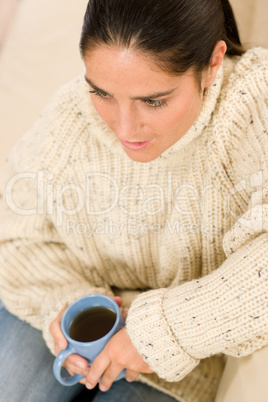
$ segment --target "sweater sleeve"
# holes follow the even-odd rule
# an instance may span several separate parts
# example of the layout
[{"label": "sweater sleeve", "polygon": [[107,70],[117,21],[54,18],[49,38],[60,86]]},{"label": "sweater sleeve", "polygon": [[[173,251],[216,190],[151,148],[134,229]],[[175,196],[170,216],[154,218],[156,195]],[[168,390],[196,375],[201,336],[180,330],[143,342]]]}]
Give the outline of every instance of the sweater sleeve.
[{"label": "sweater sleeve", "polygon": [[[248,355],[268,344],[268,295],[268,169],[268,122],[267,103],[268,93],[267,62],[266,65],[266,74],[259,74],[260,81],[256,80],[251,99],[247,104],[241,102],[238,107],[247,109],[250,119],[246,117],[240,131],[240,136],[232,136],[232,125],[237,123],[232,120],[229,128],[226,122],[220,133],[223,149],[219,150],[217,158],[219,164],[219,154],[224,156],[225,160],[220,161],[225,170],[224,176],[228,178],[229,193],[238,202],[243,197],[244,210],[240,216],[236,216],[235,223],[225,235],[223,241],[223,247],[226,257],[222,265],[214,272],[197,280],[193,280],[173,289],[163,289],[146,292],[134,300],[127,319],[127,329],[134,345],[150,366],[159,376],[167,381],[179,381],[198,364],[200,360],[218,354],[224,354],[236,357]],[[224,122],[228,121],[228,109],[224,109]],[[237,210],[241,210],[241,205],[237,204]],[[240,196],[235,193],[243,190]],[[242,117],[237,112],[237,119]],[[232,103],[229,99],[231,113]]]},{"label": "sweater sleeve", "polygon": [[[52,217],[46,209],[42,191],[42,182],[36,180],[48,169],[51,175],[57,176],[57,170],[62,164],[61,153],[58,149],[62,145],[57,138],[57,123],[60,113],[69,113],[69,122],[70,114],[64,104],[64,97],[62,93],[54,98],[32,129],[16,144],[9,156],[5,174],[5,208],[4,215],[0,223],[0,296],[9,311],[43,332],[44,338],[50,350],[54,354],[54,347],[52,338],[49,332],[49,326],[51,322],[66,305],[87,294],[100,293],[112,296],[112,291],[106,282],[98,273],[93,264],[80,258],[71,251],[62,238]],[[55,141],[59,141],[59,146],[55,145]]]}]

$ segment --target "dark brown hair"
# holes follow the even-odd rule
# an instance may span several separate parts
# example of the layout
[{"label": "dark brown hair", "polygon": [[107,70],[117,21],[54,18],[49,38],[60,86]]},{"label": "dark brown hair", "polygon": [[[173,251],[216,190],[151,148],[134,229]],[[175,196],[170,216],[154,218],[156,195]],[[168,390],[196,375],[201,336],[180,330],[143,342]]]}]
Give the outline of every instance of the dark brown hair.
[{"label": "dark brown hair", "polygon": [[219,40],[224,40],[227,45],[227,55],[242,55],[244,51],[240,40],[236,22],[229,0],[89,0],[85,16],[80,43],[80,50],[82,57],[89,51],[100,45],[116,46],[130,48],[152,57],[157,65],[165,71],[176,75],[181,74],[192,67],[198,74],[208,67],[214,47]]}]

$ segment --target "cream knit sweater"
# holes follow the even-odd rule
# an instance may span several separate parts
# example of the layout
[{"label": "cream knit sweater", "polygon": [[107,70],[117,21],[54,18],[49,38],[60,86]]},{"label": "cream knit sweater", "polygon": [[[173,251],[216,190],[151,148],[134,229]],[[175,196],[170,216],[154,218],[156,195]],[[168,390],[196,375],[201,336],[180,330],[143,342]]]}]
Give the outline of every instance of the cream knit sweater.
[{"label": "cream knit sweater", "polygon": [[188,132],[175,144],[152,162],[141,163],[130,160],[115,136],[96,113],[91,103],[87,85],[81,75],[59,90],[30,132],[17,143],[10,155],[6,172],[6,211],[0,227],[0,295],[9,311],[42,331],[49,348],[53,351],[53,343],[47,327],[61,309],[79,297],[90,293],[119,294],[130,308],[127,323],[127,330],[135,347],[154,371],[154,375],[141,375],[139,379],[158,388],[183,402],[213,402],[224,365],[224,355],[246,356],[268,343],[268,118],[268,51],[256,47],[241,57],[225,58],[214,84],[207,90],[200,115]]}]

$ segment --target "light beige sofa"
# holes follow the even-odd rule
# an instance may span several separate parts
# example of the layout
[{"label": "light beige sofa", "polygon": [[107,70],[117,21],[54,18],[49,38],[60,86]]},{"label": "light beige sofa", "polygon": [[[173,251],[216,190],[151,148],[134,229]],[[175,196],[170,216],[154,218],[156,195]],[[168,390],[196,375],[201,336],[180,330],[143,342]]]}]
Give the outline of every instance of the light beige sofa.
[{"label": "light beige sofa", "polygon": [[[11,147],[21,135],[29,129],[40,112],[56,89],[81,71],[83,67],[78,50],[78,45],[83,15],[88,0],[0,0],[0,138],[1,142],[0,151],[0,183],[2,175],[4,161]],[[268,348],[265,348],[244,359],[228,358],[226,368],[220,386],[216,402],[268,402],[268,382],[266,378],[268,355]],[[257,45],[268,47],[268,0],[231,0],[236,14],[243,42],[249,47]]]}]

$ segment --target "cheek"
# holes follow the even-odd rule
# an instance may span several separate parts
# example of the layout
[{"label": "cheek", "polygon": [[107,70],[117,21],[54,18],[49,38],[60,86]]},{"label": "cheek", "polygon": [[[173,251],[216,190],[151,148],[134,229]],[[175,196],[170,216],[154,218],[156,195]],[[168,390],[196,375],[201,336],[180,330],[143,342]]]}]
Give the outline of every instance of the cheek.
[{"label": "cheek", "polygon": [[165,108],[159,112],[158,111],[152,112],[149,119],[147,119],[148,125],[156,131],[160,132],[175,129],[176,130],[179,128],[184,129],[188,125],[194,122],[200,111],[201,105],[201,99],[199,93],[193,90],[189,90],[186,96],[178,100],[173,102],[166,108]]},{"label": "cheek", "polygon": [[187,96],[175,106],[173,115],[173,119],[170,120],[175,124],[182,125],[186,124],[193,123],[197,117],[200,111],[202,102],[200,95],[197,93],[192,93]]},{"label": "cheek", "polygon": [[160,113],[156,111],[151,113],[150,119],[147,119],[148,125],[152,128],[157,132],[162,133],[162,132],[166,133],[167,131],[171,131],[178,128],[179,126],[184,125],[185,120],[188,120],[189,116],[189,108],[188,104],[184,103],[175,104],[164,109]]}]

